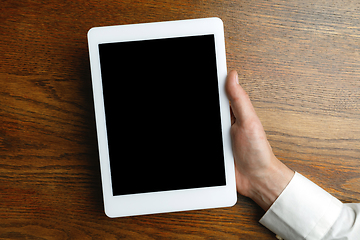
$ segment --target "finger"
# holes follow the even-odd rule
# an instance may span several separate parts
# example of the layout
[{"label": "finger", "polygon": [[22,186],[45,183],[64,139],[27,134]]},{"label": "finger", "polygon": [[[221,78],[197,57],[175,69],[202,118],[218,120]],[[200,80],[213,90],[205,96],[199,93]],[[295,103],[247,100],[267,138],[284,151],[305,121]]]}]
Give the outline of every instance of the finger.
[{"label": "finger", "polygon": [[228,97],[231,103],[231,108],[236,119],[240,121],[241,122],[245,121],[246,119],[255,117],[256,115],[255,111],[247,94],[243,88],[239,85],[238,80],[238,75],[236,71],[230,71],[227,77],[226,84],[226,89]]},{"label": "finger", "polygon": [[230,106],[230,111],[231,121],[231,125],[233,125],[236,121],[236,119],[232,110],[231,104]]}]

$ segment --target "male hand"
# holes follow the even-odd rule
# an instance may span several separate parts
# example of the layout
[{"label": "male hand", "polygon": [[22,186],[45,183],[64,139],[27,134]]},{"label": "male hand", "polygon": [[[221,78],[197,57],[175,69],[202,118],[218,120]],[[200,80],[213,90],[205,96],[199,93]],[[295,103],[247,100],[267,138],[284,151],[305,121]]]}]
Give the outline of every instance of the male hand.
[{"label": "male hand", "polygon": [[231,132],[233,152],[234,154],[237,191],[243,195],[251,198],[261,207],[266,211],[272,204],[285,188],[292,178],[295,173],[276,158],[267,139],[262,125],[252,105],[248,95],[238,83],[238,76],[236,71],[231,71],[228,75],[226,85],[226,90],[231,103],[232,121]]}]

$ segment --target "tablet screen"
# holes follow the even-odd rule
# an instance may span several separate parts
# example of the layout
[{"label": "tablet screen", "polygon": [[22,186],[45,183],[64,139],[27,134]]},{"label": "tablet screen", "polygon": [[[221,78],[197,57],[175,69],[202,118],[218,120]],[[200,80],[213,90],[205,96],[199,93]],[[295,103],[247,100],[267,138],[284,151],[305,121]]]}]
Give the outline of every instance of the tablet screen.
[{"label": "tablet screen", "polygon": [[195,36],[99,44],[99,49],[109,152],[113,196],[121,195],[185,189],[218,186],[226,185],[220,112],[214,35]]}]

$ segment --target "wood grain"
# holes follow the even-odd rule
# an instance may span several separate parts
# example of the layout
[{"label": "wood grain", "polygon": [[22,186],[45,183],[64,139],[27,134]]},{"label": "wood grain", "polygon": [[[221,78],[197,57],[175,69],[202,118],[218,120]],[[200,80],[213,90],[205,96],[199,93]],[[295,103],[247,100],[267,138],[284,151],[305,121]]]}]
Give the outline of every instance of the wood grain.
[{"label": "wood grain", "polygon": [[86,34],[91,27],[99,26],[219,16],[224,21],[228,64],[228,69],[236,69],[240,74],[240,82],[249,94],[267,133],[270,142],[276,155],[291,168],[305,175],[345,202],[360,202],[359,150],[360,146],[360,54],[359,3],[355,1],[233,1],[180,1],[124,0],[98,1],[22,0],[16,1],[4,0],[0,8],[0,239],[247,239],[274,239],[274,235],[257,222],[264,212],[250,200],[240,196],[235,207],[114,219],[107,218],[103,212],[97,146]]}]

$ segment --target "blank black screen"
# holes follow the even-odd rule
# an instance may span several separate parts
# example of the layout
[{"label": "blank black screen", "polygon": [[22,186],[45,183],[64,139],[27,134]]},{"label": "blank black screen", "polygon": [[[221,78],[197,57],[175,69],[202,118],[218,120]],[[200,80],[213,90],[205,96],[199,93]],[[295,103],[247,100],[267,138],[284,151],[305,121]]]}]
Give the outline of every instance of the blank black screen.
[{"label": "blank black screen", "polygon": [[226,185],[225,175],[220,113],[214,35],[197,36],[101,44],[99,48],[107,130],[113,195],[120,195]]}]

